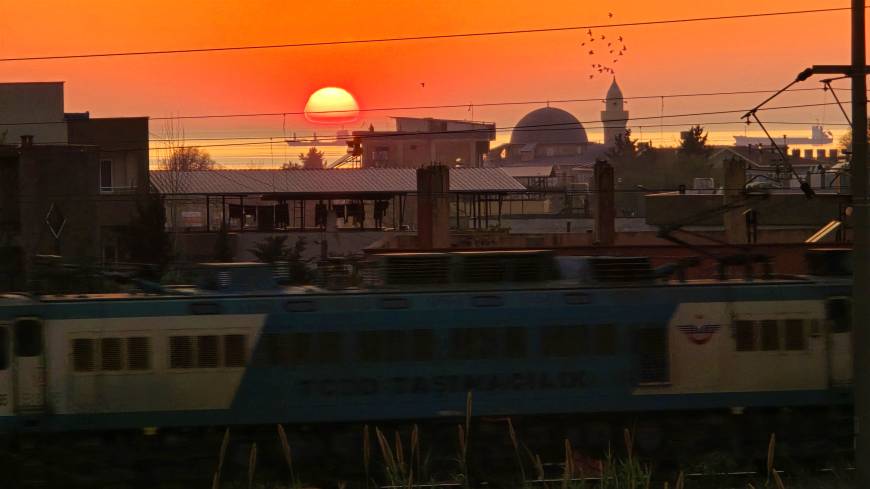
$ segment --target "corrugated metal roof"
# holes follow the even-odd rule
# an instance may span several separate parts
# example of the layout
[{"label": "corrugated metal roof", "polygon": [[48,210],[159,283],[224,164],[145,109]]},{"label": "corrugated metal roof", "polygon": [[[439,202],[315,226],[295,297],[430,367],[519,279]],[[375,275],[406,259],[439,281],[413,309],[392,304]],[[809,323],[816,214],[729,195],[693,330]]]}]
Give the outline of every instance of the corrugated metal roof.
[{"label": "corrugated metal roof", "polygon": [[[320,194],[324,195],[392,193],[396,194],[416,192],[416,169],[335,169],[331,170],[218,170],[187,172],[175,172],[156,170],[150,172],[151,184],[162,194],[224,194],[290,194],[305,195]],[[500,168],[465,168],[450,170],[450,192],[498,192],[521,191],[526,189]]]}]

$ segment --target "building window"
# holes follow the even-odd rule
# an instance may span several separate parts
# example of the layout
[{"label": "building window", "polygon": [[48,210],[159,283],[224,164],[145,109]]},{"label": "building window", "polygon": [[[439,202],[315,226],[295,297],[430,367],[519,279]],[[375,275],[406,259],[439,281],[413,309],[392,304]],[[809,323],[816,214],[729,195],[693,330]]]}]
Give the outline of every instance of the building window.
[{"label": "building window", "polygon": [[113,190],[112,175],[112,160],[105,159],[100,161],[100,190],[104,192],[108,192]]},{"label": "building window", "polygon": [[77,372],[91,372],[95,370],[95,364],[94,360],[95,354],[95,340],[91,339],[78,338],[72,340],[72,350],[73,370]]}]

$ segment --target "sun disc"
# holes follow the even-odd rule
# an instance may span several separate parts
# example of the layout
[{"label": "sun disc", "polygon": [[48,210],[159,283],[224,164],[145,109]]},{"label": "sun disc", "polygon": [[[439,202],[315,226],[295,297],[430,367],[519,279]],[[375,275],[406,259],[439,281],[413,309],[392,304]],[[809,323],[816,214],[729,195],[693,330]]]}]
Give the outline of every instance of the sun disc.
[{"label": "sun disc", "polygon": [[342,124],[356,121],[359,115],[359,107],[354,97],[347,90],[337,87],[324,87],[314,92],[309,98],[304,110],[304,114],[307,120],[314,123],[323,124]]}]

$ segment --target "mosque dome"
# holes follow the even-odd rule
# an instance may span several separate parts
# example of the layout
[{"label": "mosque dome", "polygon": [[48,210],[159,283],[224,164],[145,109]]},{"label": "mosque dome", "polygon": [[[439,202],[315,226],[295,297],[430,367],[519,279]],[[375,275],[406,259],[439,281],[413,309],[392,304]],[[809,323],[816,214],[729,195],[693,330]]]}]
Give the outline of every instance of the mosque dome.
[{"label": "mosque dome", "polygon": [[612,83],[607,92],[606,97],[607,100],[620,99],[624,99],[623,94],[614,77]]},{"label": "mosque dome", "polygon": [[575,145],[588,143],[588,138],[585,130],[581,122],[568,112],[561,109],[550,107],[545,107],[529,112],[518,122],[511,135],[511,144],[571,144]]}]

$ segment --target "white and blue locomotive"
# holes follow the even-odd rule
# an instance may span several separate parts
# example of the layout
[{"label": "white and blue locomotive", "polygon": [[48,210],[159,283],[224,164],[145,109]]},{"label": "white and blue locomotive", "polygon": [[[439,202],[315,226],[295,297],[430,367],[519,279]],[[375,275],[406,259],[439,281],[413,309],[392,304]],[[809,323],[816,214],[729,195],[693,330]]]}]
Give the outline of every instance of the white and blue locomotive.
[{"label": "white and blue locomotive", "polygon": [[243,267],[221,269],[205,289],[170,289],[162,293],[32,297],[24,295],[0,295],[0,433],[14,433],[239,425],[346,423],[380,420],[431,420],[464,414],[467,391],[474,394],[474,415],[494,417],[644,415],[686,420],[701,413],[726,413],[734,416],[785,409],[818,413],[849,409],[851,373],[850,277],[806,277],[721,281],[609,280],[582,272],[583,259],[563,260],[558,280],[495,282],[459,280],[442,269],[434,280],[422,269],[410,271],[432,286],[396,287],[388,281],[370,289],[277,288],[244,278]]}]

